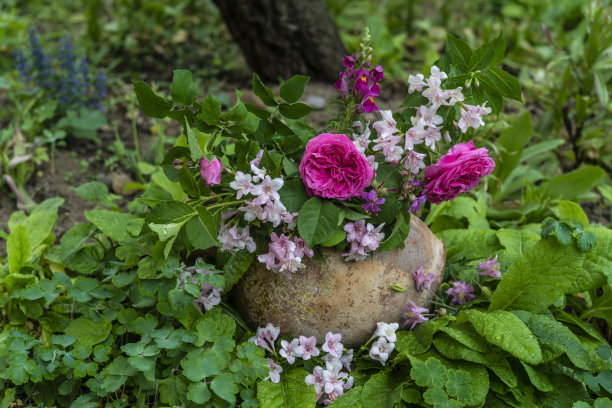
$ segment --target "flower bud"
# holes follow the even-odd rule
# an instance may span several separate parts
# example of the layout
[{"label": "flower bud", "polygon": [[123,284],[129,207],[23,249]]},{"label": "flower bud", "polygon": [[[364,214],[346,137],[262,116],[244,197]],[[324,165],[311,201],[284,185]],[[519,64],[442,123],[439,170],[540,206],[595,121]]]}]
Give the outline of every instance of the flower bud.
[{"label": "flower bud", "polygon": [[481,291],[484,296],[488,298],[490,298],[492,296],[492,292],[491,291],[488,287],[484,286],[481,286]]},{"label": "flower bud", "polygon": [[183,160],[179,158],[175,159],[174,159],[172,163],[175,166],[182,166],[183,162]]},{"label": "flower bud", "polygon": [[406,292],[406,289],[402,286],[397,284],[393,284],[389,286],[391,287],[390,288],[395,291],[400,292]]},{"label": "flower bud", "polygon": [[210,187],[221,183],[220,176],[223,166],[219,159],[215,157],[210,163],[204,156],[200,162],[199,169],[202,180],[205,182],[206,186]]},{"label": "flower bud", "polygon": [[441,308],[437,310],[437,314],[440,316],[444,316],[447,315],[447,312],[445,308]]}]

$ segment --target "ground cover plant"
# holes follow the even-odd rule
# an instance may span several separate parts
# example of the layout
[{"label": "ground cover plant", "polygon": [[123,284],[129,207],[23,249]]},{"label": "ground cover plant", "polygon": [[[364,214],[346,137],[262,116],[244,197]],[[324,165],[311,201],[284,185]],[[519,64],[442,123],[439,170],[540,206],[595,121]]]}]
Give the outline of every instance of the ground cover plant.
[{"label": "ground cover plant", "polygon": [[[512,47],[497,30],[486,42],[447,35],[443,53],[419,70],[407,72],[394,53],[381,45],[382,58],[376,58],[381,38],[365,35],[355,53],[338,61],[337,108],[326,123],[312,124],[316,111],[304,101],[310,80],[301,74],[285,80],[274,91],[253,74],[249,89],[235,92],[234,102],[203,90],[197,73],[175,68],[171,83],[157,85],[134,79],[128,130],[133,130],[135,150],[112,160],[114,167],[130,164],[136,181],[112,192],[103,182],[93,181],[74,187],[74,194],[90,203],[81,219],[58,233],[65,198],[51,197],[13,212],[0,234],[6,245],[0,263],[0,407],[38,406],[331,407],[612,407],[612,232],[603,199],[611,200],[605,137],[609,47],[605,41],[606,4],[592,4],[581,22],[562,27],[578,44],[585,37],[598,49],[570,46],[572,55],[592,55],[583,67],[579,61],[546,92],[569,92],[561,107],[532,96],[539,85],[517,81]],[[321,261],[321,248],[335,248],[351,263],[402,246],[411,216],[419,216],[446,245],[445,279],[428,308],[407,302],[401,322],[378,322],[368,342],[353,349],[343,346],[342,333],[330,331],[322,342],[299,333],[283,333],[273,324],[249,328],[232,305],[229,293],[253,263],[263,263],[271,274],[304,273],[306,257]],[[153,124],[158,134],[173,126],[181,132],[153,144],[155,163],[146,163],[139,153],[137,129]],[[406,83],[400,102],[386,106],[384,96],[390,71]],[[431,276],[419,268],[409,277],[421,291],[433,291]],[[524,100],[558,113],[554,127],[537,111],[520,107]],[[398,30],[390,13],[377,33],[388,37]],[[8,152],[8,172],[16,168],[10,156],[28,155],[12,143]],[[521,3],[507,2],[502,18],[511,18],[513,8],[533,10]],[[329,180],[324,177],[340,164],[351,168]],[[60,84],[47,96],[34,101],[65,97]],[[28,75],[27,57],[17,55],[18,68]],[[74,96],[96,98],[94,78],[88,91]],[[67,41],[62,40],[63,59],[72,61]],[[570,140],[577,125],[589,135]],[[131,188],[139,194],[120,200],[120,194]],[[137,122],[137,109],[153,119]],[[24,139],[11,127],[11,141]],[[406,291],[400,281],[388,291]],[[563,131],[558,125],[566,119],[573,123]],[[556,129],[547,140],[542,129]],[[392,45],[401,50],[404,36]],[[517,29],[508,38],[527,33]],[[157,9],[160,17],[173,10]]]}]

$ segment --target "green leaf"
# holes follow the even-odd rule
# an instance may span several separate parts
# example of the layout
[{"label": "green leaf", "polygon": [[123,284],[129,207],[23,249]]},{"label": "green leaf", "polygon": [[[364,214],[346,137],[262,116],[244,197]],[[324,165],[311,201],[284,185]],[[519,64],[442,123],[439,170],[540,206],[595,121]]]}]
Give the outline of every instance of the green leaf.
[{"label": "green leaf", "polygon": [[372,375],[364,385],[361,394],[361,403],[365,406],[381,407],[394,405],[389,401],[390,391],[390,372],[384,371]]},{"label": "green leaf", "polygon": [[184,404],[186,398],[187,386],[181,378],[177,376],[172,376],[162,380],[157,380],[160,385],[159,390],[160,397],[160,401],[171,406],[180,406]]},{"label": "green leaf", "polygon": [[315,399],[316,395],[314,387],[305,384],[304,379],[309,373],[304,368],[292,368],[281,374],[281,381],[275,384],[270,381],[260,381],[257,385],[257,398],[261,407],[270,408],[316,408],[316,403]]},{"label": "green leaf", "polygon": [[519,164],[524,148],[531,138],[533,132],[533,128],[529,113],[526,112],[516,118],[511,127],[506,129],[502,132],[497,140],[497,144],[501,153],[499,160],[496,164],[494,175],[498,177],[502,182],[506,180],[514,168]]},{"label": "green leaf", "polygon": [[167,116],[173,107],[173,105],[160,96],[154,93],[146,83],[142,81],[133,81],[134,89],[140,106],[145,114],[150,117],[163,118]]},{"label": "green leaf", "polygon": [[105,184],[95,181],[91,181],[73,189],[74,192],[80,197],[87,200],[102,202],[108,197],[109,193],[107,186]]},{"label": "green leaf", "polygon": [[604,228],[589,228],[586,232],[594,235],[597,241],[597,245],[590,251],[586,253],[583,265],[577,278],[570,288],[568,292],[573,293],[583,292],[601,287],[606,283],[607,276],[611,276],[612,266],[612,230]]},{"label": "green leaf", "polygon": [[211,213],[204,207],[197,207],[198,217],[195,217],[189,220],[186,225],[186,231],[187,237],[194,247],[204,250],[219,244],[217,240],[218,232],[218,226]]},{"label": "green leaf", "polygon": [[521,362],[532,384],[539,390],[544,392],[548,392],[553,390],[553,386],[548,379],[546,374],[540,372],[530,365],[522,361]]},{"label": "green leaf", "polygon": [[487,69],[488,75],[484,76],[480,75],[477,77],[495,89],[497,89],[505,97],[522,102],[521,89],[520,84],[516,77],[497,67],[490,67]]},{"label": "green leaf", "polygon": [[338,208],[330,202],[322,200],[317,197],[312,197],[305,203],[299,212],[298,219],[298,230],[301,237],[305,240],[309,247],[313,247],[315,245],[326,241],[332,237],[336,230],[340,214]]},{"label": "green leaf", "polygon": [[469,60],[468,67],[468,72],[479,71],[484,69],[488,67],[493,58],[495,53],[494,46],[490,43],[485,44],[474,51]]},{"label": "green leaf", "polygon": [[561,247],[552,240],[543,239],[527,249],[504,274],[502,279],[492,297],[489,311],[508,309],[513,310],[526,310],[536,313],[545,309],[551,305],[571,287],[572,283],[577,277],[583,262],[584,256],[571,246],[567,247]]},{"label": "green leaf", "polygon": [[9,269],[9,273],[14,274],[19,272],[22,267],[26,264],[30,257],[32,249],[29,235],[26,229],[23,225],[19,225],[10,232],[6,245]]},{"label": "green leaf", "polygon": [[134,239],[128,230],[128,226],[135,220],[141,220],[141,219],[131,214],[105,210],[92,210],[88,211],[85,211],[85,217],[101,231],[106,235],[115,241],[121,244],[125,244]]},{"label": "green leaf", "polygon": [[223,274],[225,278],[225,291],[229,291],[241,278],[251,265],[256,255],[248,252],[245,248],[233,254],[225,264],[223,267]]},{"label": "green leaf", "polygon": [[544,196],[555,198],[570,200],[575,200],[582,194],[591,190],[597,183],[606,174],[604,170],[596,166],[584,165],[579,168],[571,172],[556,176],[541,185],[538,189]]},{"label": "green leaf", "polygon": [[186,134],[189,148],[190,152],[190,156],[193,162],[198,164],[204,155],[203,151],[200,147],[198,140],[195,135],[201,135],[201,133],[196,129],[191,128],[188,123],[184,123],[184,127]]},{"label": "green leaf", "polygon": [[257,74],[253,73],[252,86],[253,91],[262,101],[266,106],[274,107],[278,105],[271,90],[265,86]]},{"label": "green leaf", "polygon": [[297,102],[292,104],[280,104],[279,109],[280,113],[285,117],[291,119],[299,119],[307,115],[312,112],[314,108],[306,104]]},{"label": "green leaf", "polygon": [[426,403],[431,404],[436,408],[450,407],[448,395],[441,389],[437,388],[432,389],[427,389],[423,394],[423,398]]},{"label": "green leaf", "polygon": [[447,381],[445,385],[446,390],[449,395],[456,398],[460,403],[466,404],[472,397],[473,392],[470,384],[471,380],[471,376],[468,372],[461,370],[447,370]]},{"label": "green leaf", "polygon": [[342,228],[338,228],[332,237],[326,241],[320,244],[323,246],[326,247],[331,247],[336,245],[345,240],[346,238],[347,233]]},{"label": "green leaf", "polygon": [[298,101],[304,92],[305,87],[308,82],[310,78],[305,76],[300,75],[296,75],[291,78],[283,83],[280,87],[280,97],[284,99],[287,103],[294,103]]},{"label": "green leaf", "polygon": [[417,385],[430,388],[442,388],[446,382],[446,368],[441,364],[439,360],[430,357],[424,362],[416,361],[410,371],[410,375]]},{"label": "green leaf", "polygon": [[446,51],[450,57],[453,64],[457,66],[460,69],[461,73],[467,73],[468,71],[469,63],[472,56],[472,51],[468,44],[464,41],[458,38],[448,34],[447,38],[446,47]]},{"label": "green leaf", "polygon": [[380,251],[389,251],[394,249],[403,244],[409,234],[410,230],[410,215],[406,215],[404,212],[400,212],[397,216],[397,220],[393,230],[386,239],[382,241],[378,249]]},{"label": "green leaf", "polygon": [[92,346],[102,342],[107,338],[110,333],[112,325],[107,318],[103,317],[97,322],[82,316],[71,321],[65,332],[67,335],[75,337],[77,342],[83,345],[87,345]]},{"label": "green leaf", "polygon": [[198,404],[203,404],[209,400],[212,396],[205,382],[198,382],[196,383],[191,383],[188,388],[187,397],[189,400],[194,402]]},{"label": "green leaf", "polygon": [[309,197],[305,189],[303,182],[299,179],[295,179],[286,181],[278,192],[282,203],[287,209],[290,212],[299,212],[306,201],[308,201]]},{"label": "green leaf", "polygon": [[445,316],[430,320],[415,327],[415,329],[408,331],[401,331],[397,333],[396,349],[399,353],[411,355],[418,355],[426,352],[430,348],[434,334],[449,323],[455,317]]},{"label": "green leaf", "polygon": [[486,313],[474,309],[470,309],[463,312],[479,334],[491,343],[508,352],[519,359],[532,364],[538,364],[542,359],[542,353],[536,338],[519,318],[510,312],[502,310]]},{"label": "green leaf", "polygon": [[[363,387],[361,386],[355,386],[346,392],[341,396],[333,401],[328,407],[331,408],[365,408],[361,401],[361,394]],[[419,401],[420,399],[420,393],[419,395]]]},{"label": "green leaf", "polygon": [[490,63],[491,66],[495,66],[501,62],[505,55],[506,49],[506,42],[503,36],[503,33],[500,32],[500,34],[497,39],[496,39],[489,43],[494,47],[494,54],[493,58]]},{"label": "green leaf", "polygon": [[235,382],[233,375],[228,373],[225,373],[218,376],[214,377],[210,385],[210,387],[215,393],[217,395],[223,399],[233,404],[237,401],[235,396],[239,391],[239,389]]},{"label": "green leaf", "polygon": [[589,220],[587,216],[579,204],[573,202],[564,200],[559,202],[558,214],[560,218],[566,218],[575,220],[581,222],[586,229],[589,225]]},{"label": "green leaf", "polygon": [[600,104],[602,108],[606,109],[610,99],[609,94],[608,87],[602,71],[597,71],[593,73],[594,77],[594,84],[596,93]]},{"label": "green leaf", "polygon": [[183,69],[178,69],[173,71],[173,79],[171,95],[173,100],[180,105],[187,106],[192,105],[195,101],[197,93],[192,77],[192,73],[190,71]]}]

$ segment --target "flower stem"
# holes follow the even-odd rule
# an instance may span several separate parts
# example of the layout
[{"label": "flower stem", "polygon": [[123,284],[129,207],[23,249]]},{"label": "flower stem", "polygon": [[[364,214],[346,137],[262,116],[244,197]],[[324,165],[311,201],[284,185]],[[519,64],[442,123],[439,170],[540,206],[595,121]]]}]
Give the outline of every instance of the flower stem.
[{"label": "flower stem", "polygon": [[230,205],[236,204],[240,204],[244,203],[245,200],[235,200],[237,201],[232,201],[221,203],[215,204],[207,207],[207,209],[219,208],[224,207]]}]

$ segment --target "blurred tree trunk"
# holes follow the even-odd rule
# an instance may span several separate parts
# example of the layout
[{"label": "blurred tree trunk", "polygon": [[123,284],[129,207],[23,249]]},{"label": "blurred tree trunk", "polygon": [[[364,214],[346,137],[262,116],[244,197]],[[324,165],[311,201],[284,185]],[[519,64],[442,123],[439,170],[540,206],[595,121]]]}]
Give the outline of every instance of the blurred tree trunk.
[{"label": "blurred tree trunk", "polygon": [[287,79],[296,74],[301,74],[324,80],[333,80],[337,79],[345,49],[328,11],[320,0],[214,0],[235,41],[239,44],[251,68],[264,78],[275,81],[280,77]]}]

